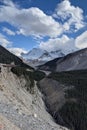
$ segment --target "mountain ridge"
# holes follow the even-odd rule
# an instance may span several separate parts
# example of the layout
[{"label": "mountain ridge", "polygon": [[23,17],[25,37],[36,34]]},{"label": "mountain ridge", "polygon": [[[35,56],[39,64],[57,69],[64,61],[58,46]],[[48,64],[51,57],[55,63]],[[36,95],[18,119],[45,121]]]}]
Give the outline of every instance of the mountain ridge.
[{"label": "mountain ridge", "polygon": [[87,48],[83,48],[85,49],[82,49],[78,51],[71,53],[63,57],[59,58],[57,58],[46,63],[38,67],[40,69],[50,71],[57,71],[55,72],[62,71],[67,71],[71,70],[69,71],[74,70],[87,69],[87,61],[86,63],[87,55]]}]

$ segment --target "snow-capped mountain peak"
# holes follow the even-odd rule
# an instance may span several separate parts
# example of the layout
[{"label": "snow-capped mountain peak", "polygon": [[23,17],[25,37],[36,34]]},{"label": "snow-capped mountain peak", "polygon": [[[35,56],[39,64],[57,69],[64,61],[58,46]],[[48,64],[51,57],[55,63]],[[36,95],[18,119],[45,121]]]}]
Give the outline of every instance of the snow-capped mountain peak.
[{"label": "snow-capped mountain peak", "polygon": [[39,48],[34,48],[27,53],[28,54],[22,53],[21,55],[24,59],[28,59],[33,60],[37,59],[43,55],[45,53],[46,53],[48,52]]},{"label": "snow-capped mountain peak", "polygon": [[29,64],[30,65],[34,66],[32,65],[36,66],[42,64],[46,62],[54,59],[59,57],[63,57],[64,55],[64,53],[60,50],[53,51],[49,52],[45,50],[43,50],[39,48],[34,48],[31,50],[26,54],[22,53],[21,55],[25,61],[27,61]]}]

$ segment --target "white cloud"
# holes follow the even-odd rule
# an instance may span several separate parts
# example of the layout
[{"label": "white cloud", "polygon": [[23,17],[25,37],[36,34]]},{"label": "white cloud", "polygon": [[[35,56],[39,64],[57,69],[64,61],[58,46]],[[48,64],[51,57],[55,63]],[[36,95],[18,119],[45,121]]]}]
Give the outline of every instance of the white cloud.
[{"label": "white cloud", "polygon": [[25,49],[21,48],[11,47],[13,48],[8,48],[9,51],[18,56],[21,56],[21,53],[27,53],[27,51]]},{"label": "white cloud", "polygon": [[62,28],[61,24],[60,24],[54,20],[52,16],[49,16],[47,15],[41,10],[39,8],[33,7],[27,9],[23,9],[19,8],[16,6],[11,2],[11,4],[4,5],[0,6],[0,21],[3,22],[4,22],[4,21],[9,23],[13,25],[19,29],[18,33],[21,34],[26,35],[41,36],[45,36],[56,37],[62,33],[63,32],[63,28]]},{"label": "white cloud", "polygon": [[72,30],[70,29],[74,28],[74,31],[78,30],[86,25],[84,24],[83,20],[84,22],[83,11],[83,10],[77,6],[78,7],[76,7],[72,5],[71,4],[69,0],[65,0],[63,1],[59,4],[58,5],[53,16],[57,18],[62,20],[64,22],[63,26],[66,31],[68,30]]},{"label": "white cloud", "polygon": [[67,54],[76,50],[78,49],[75,47],[75,40],[72,38],[70,38],[65,35],[64,35],[60,38],[49,39],[47,42],[41,42],[39,47],[42,49],[49,51],[61,50],[66,54]]},{"label": "white cloud", "polygon": [[50,51],[61,50],[66,54],[73,52],[80,49],[87,48],[87,31],[84,32],[80,35],[74,39],[75,38],[69,38],[68,36],[64,35],[63,36],[59,38],[49,39],[49,40],[45,42],[41,42],[39,46],[40,48],[45,50]]},{"label": "white cloud", "polygon": [[87,48],[87,31],[84,32],[76,38],[75,44],[76,42],[76,47],[78,47],[80,49]]},{"label": "white cloud", "polygon": [[10,35],[14,36],[15,34],[16,33],[11,30],[5,27],[3,29],[4,33],[5,32],[9,35]]},{"label": "white cloud", "polygon": [[6,47],[12,44],[12,42],[7,39],[4,35],[0,34],[0,44],[5,47]]}]

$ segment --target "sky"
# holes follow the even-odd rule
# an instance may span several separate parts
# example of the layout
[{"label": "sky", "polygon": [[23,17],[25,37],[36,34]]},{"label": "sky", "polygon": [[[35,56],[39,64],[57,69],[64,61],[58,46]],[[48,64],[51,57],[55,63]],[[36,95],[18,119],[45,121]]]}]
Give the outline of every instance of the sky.
[{"label": "sky", "polygon": [[87,5],[87,0],[0,0],[0,44],[15,54],[19,56],[22,54],[20,53],[26,53],[33,48],[40,48],[44,50],[50,51],[61,50],[66,54],[76,50],[86,48],[87,46],[87,10],[86,3]]}]

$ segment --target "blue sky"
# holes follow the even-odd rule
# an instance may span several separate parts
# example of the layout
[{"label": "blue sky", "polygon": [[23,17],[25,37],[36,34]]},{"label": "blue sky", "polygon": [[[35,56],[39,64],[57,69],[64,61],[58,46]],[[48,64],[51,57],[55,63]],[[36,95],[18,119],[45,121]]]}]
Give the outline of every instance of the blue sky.
[{"label": "blue sky", "polygon": [[0,44],[7,48],[12,52],[20,56],[21,52],[26,52],[30,50],[35,47],[38,47],[49,51],[61,49],[66,53],[73,51],[77,49],[81,49],[87,47],[87,30],[87,9],[86,5],[87,1],[86,0],[80,1],[82,0],[0,0]]}]

